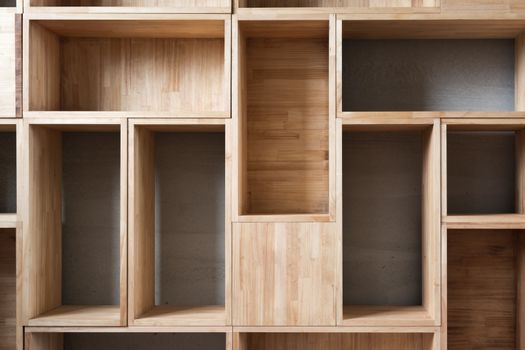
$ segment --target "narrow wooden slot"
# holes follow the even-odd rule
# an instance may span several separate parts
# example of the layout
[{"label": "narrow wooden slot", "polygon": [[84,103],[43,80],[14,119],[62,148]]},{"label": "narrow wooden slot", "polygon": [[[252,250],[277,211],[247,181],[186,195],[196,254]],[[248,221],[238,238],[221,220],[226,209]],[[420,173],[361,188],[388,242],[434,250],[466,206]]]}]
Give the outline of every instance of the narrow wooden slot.
[{"label": "narrow wooden slot", "polygon": [[361,350],[365,349],[384,350],[440,350],[434,338],[438,336],[431,333],[242,333],[238,335],[238,341],[234,342],[234,350],[324,350],[328,349],[333,350]]},{"label": "narrow wooden slot", "polygon": [[343,325],[365,326],[378,325],[430,326],[436,322],[438,297],[434,289],[439,283],[439,274],[433,266],[435,262],[430,256],[438,257],[439,253],[439,215],[433,213],[439,205],[439,184],[434,181],[439,162],[439,143],[437,125],[418,126],[419,130],[410,130],[409,126],[400,125],[398,130],[383,131],[354,129],[350,126],[343,133],[342,145],[343,225]]},{"label": "narrow wooden slot", "polygon": [[16,229],[6,229],[0,228],[0,321],[0,349],[16,349]]},{"label": "narrow wooden slot", "polygon": [[28,279],[25,285],[27,298],[24,302],[27,312],[28,324],[36,326],[118,326],[122,324],[121,312],[125,305],[126,288],[122,289],[122,283],[127,277],[122,263],[125,258],[125,227],[121,225],[126,213],[122,211],[122,202],[125,195],[122,179],[123,160],[127,155],[121,148],[120,124],[97,126],[98,131],[87,131],[90,127],[74,126],[74,131],[65,126],[29,125],[29,158],[28,171],[32,174],[28,190],[30,204],[28,209],[29,219],[24,234],[25,262],[24,266]]},{"label": "narrow wooden slot", "polygon": [[27,111],[66,111],[121,112],[187,116],[229,117],[229,95],[225,62],[229,53],[225,45],[225,20],[102,20],[79,20],[30,20],[28,36],[29,44],[28,64]]},{"label": "narrow wooden slot", "polygon": [[226,350],[226,334],[222,333],[63,333],[25,333],[25,349],[30,350],[86,350],[90,349],[111,350],[158,350],[173,349],[196,350]]},{"label": "narrow wooden slot", "polygon": [[153,131],[143,126],[136,126],[134,138],[134,184],[135,198],[131,240],[134,262],[132,287],[133,311],[131,315],[133,325],[147,326],[190,325],[225,325],[227,321],[225,305],[226,300],[225,203],[225,134],[224,125],[217,125],[211,130],[203,131],[197,126],[187,132],[176,132],[160,129]]},{"label": "narrow wooden slot", "polygon": [[16,132],[14,131],[0,130],[0,213],[5,214],[11,214],[16,213],[16,192],[17,176],[16,167],[17,163],[16,158]]},{"label": "narrow wooden slot", "polygon": [[517,330],[523,322],[519,296],[523,294],[523,258],[525,250],[523,231],[503,230],[448,230],[447,248],[448,278],[448,331],[448,350],[456,350],[469,348],[488,349],[520,349],[520,335]]},{"label": "narrow wooden slot", "polygon": [[176,11],[178,9],[188,11],[203,12],[203,9],[207,9],[213,12],[217,11],[219,9],[224,9],[225,13],[231,6],[230,0],[31,0],[30,6],[35,7],[66,7],[70,8],[79,7],[111,7],[152,8],[168,8]]},{"label": "narrow wooden slot", "polygon": [[447,131],[447,207],[449,215],[474,214],[504,214],[517,213],[516,202],[517,197],[516,184],[517,171],[516,162],[517,147],[522,147],[516,141],[516,131],[475,131],[471,130],[457,131],[451,130]]},{"label": "narrow wooden slot", "polygon": [[239,8],[303,8],[307,7],[312,8],[334,8],[342,9],[346,8],[354,10],[360,8],[405,8],[416,7],[414,8],[424,7],[429,8],[438,7],[439,3],[433,0],[415,4],[410,0],[372,0],[368,1],[350,0],[239,0]]},{"label": "narrow wooden slot", "polygon": [[329,34],[329,21],[239,21],[239,85],[238,128],[240,136],[238,153],[239,215],[328,214],[329,210]]}]

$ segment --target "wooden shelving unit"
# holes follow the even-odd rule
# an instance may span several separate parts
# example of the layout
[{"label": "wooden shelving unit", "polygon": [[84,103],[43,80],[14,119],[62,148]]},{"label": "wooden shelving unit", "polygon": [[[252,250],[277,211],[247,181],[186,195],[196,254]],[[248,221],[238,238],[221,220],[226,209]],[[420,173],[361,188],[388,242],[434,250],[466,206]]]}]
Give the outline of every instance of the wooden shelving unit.
[{"label": "wooden shelving unit", "polygon": [[227,350],[429,350],[518,349],[524,348],[525,166],[525,6],[521,0],[57,0],[0,0],[0,350],[144,349]]}]

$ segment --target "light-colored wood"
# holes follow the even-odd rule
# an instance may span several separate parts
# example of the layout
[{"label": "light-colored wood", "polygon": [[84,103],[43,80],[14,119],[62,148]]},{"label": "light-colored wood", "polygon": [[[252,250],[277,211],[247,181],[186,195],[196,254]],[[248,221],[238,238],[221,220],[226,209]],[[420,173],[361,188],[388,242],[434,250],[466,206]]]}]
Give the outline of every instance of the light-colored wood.
[{"label": "light-colored wood", "polygon": [[233,226],[233,324],[251,326],[322,326],[335,325],[335,305],[336,264],[337,234],[335,224],[305,223],[240,223]]},{"label": "light-colored wood", "polygon": [[16,70],[17,66],[16,47],[17,43],[16,22],[17,16],[14,14],[4,14],[0,13],[0,52],[3,52],[0,56],[0,118],[9,117],[16,117],[16,105],[17,101],[16,96],[17,81]]},{"label": "light-colored wood", "polygon": [[17,226],[18,219],[17,218],[17,214],[0,214],[0,229],[11,228],[16,228]]},{"label": "light-colored wood", "polygon": [[448,229],[525,229],[525,215],[519,214],[496,214],[492,215],[451,215],[443,217],[443,222]]},{"label": "light-colored wood", "polygon": [[436,323],[425,308],[421,306],[403,307],[397,307],[350,305],[345,305],[343,311],[344,326],[371,326],[375,327],[380,326],[432,326]]},{"label": "light-colored wood", "polygon": [[120,317],[120,306],[61,306],[57,308],[38,316],[38,318],[30,319],[28,323],[29,326],[65,326],[88,326],[92,325],[103,326],[118,326],[121,324]]},{"label": "light-colored wood", "polygon": [[158,327],[173,326],[201,326],[205,325],[210,326],[221,326],[225,324],[226,315],[225,308],[220,306],[199,306],[191,307],[162,305],[162,306],[153,307],[148,311],[134,320],[133,321],[134,326]]},{"label": "light-colored wood", "polygon": [[63,338],[63,334],[53,333],[46,333],[42,334],[30,333],[25,333],[25,341],[24,348],[34,350],[62,350],[64,346]]},{"label": "light-colored wood", "polygon": [[516,348],[521,349],[525,347],[525,331],[524,327],[525,319],[525,302],[524,298],[525,288],[525,236],[521,232],[516,239],[516,281],[517,279],[516,294]]},{"label": "light-colored wood", "polygon": [[460,12],[470,13],[481,12],[493,14],[501,13],[516,14],[522,13],[525,9],[521,0],[479,0],[475,1],[471,0],[441,0],[443,13],[462,13]]},{"label": "light-colored wood", "polygon": [[515,111],[525,111],[525,33],[523,32],[515,38],[515,57],[516,55],[515,64]]},{"label": "light-colored wood", "polygon": [[228,334],[232,333],[232,327],[224,327],[226,326],[218,327],[187,326],[165,327],[46,327],[37,326],[33,327],[25,327],[25,334],[44,333],[104,333],[223,333]]},{"label": "light-colored wood", "polygon": [[[131,119],[129,133],[130,166],[129,171],[129,198],[128,209],[131,214],[129,218],[130,239],[129,246],[130,253],[129,266],[129,316],[128,321],[131,326],[144,326],[157,327],[194,325],[205,326],[217,326],[231,324],[231,281],[231,206],[230,202],[231,162],[231,122],[223,119]],[[220,132],[225,134],[225,201],[224,205],[225,211],[225,247],[225,305],[156,305],[155,300],[155,246],[156,206],[155,183],[156,179],[155,134],[163,132],[181,132],[185,133],[206,132]]]},{"label": "light-colored wood", "polygon": [[23,176],[20,186],[23,192],[21,199],[23,225],[21,254],[24,258],[21,274],[22,292],[22,307],[20,320],[22,325],[43,323],[50,326],[56,321],[70,326],[79,325],[112,325],[126,325],[127,297],[127,191],[120,191],[119,253],[119,293],[120,305],[101,308],[116,310],[116,315],[111,316],[109,321],[103,317],[97,317],[99,309],[95,306],[87,308],[87,314],[94,311],[94,317],[86,320],[75,311],[78,306],[62,305],[62,178],[62,133],[69,131],[120,131],[120,186],[127,189],[127,123],[122,119],[110,119],[98,124],[96,120],[82,119],[70,124],[63,124],[65,120],[50,120],[40,119],[35,121],[25,120],[22,164]]},{"label": "light-colored wood", "polygon": [[437,350],[435,338],[435,334],[428,334],[422,333],[412,334],[408,333],[402,334],[384,334],[378,333],[372,334],[368,333],[354,334],[350,333],[342,334],[310,333],[250,333],[248,334],[241,334],[238,339],[237,346],[234,350],[320,350],[328,349],[335,350],[359,350],[364,349],[385,350],[395,349],[416,350]]},{"label": "light-colored wood", "polygon": [[234,54],[238,68],[234,80],[239,95],[234,103],[234,119],[236,123],[237,141],[234,173],[237,177],[234,195],[234,221],[240,221],[239,215],[328,214],[333,218],[335,179],[335,157],[333,153],[335,146],[335,104],[329,102],[335,91],[335,82],[329,77],[335,73],[335,18],[323,20],[307,20],[290,17],[279,21],[263,20],[238,20],[234,31],[236,47]]},{"label": "light-colored wood", "polygon": [[29,54],[25,56],[28,61],[26,73],[26,111],[80,111],[107,112],[160,113],[171,116],[206,116],[229,117],[230,55],[229,19],[212,17],[208,21],[206,15],[201,19],[194,19],[177,16],[154,20],[150,18],[123,16],[116,20],[100,16],[77,15],[44,17],[35,15],[25,19]]},{"label": "light-colored wood", "polygon": [[344,327],[324,327],[310,326],[306,327],[302,326],[273,327],[263,326],[252,327],[246,326],[239,327],[234,325],[233,330],[234,334],[238,333],[242,335],[246,335],[246,333],[339,333],[343,334],[352,333],[386,333],[390,334],[401,333],[411,333],[415,334],[420,333],[428,333],[430,334],[439,332],[440,328],[435,326],[431,327],[395,326],[384,327],[380,326],[366,326]]},{"label": "light-colored wood", "polygon": [[231,2],[227,0],[130,0],[24,0],[27,11],[64,12],[85,12],[93,13],[97,12],[106,13],[120,12],[133,13],[145,13],[149,12],[158,13],[229,13],[231,10]]}]

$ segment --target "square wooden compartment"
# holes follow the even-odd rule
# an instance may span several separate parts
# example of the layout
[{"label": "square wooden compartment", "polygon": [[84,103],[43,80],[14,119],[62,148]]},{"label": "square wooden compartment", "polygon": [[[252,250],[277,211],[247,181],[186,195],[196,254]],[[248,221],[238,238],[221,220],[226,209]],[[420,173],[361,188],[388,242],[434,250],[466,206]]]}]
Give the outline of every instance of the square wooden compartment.
[{"label": "square wooden compartment", "polygon": [[522,87],[514,81],[523,81],[523,50],[525,21],[511,21],[483,20],[476,21],[446,20],[425,21],[405,20],[345,20],[343,15],[340,25],[338,56],[339,104],[338,115],[359,112],[414,111],[503,112],[523,110],[523,99],[517,90]]},{"label": "square wooden compartment", "polygon": [[24,289],[23,297],[24,323],[30,326],[118,326],[126,324],[127,297],[126,278],[127,247],[126,242],[127,165],[126,124],[122,118],[104,121],[82,120],[75,124],[63,124],[59,121],[44,120],[40,123],[34,120],[27,123],[25,146],[27,199],[23,237],[24,265],[23,269]]},{"label": "square wooden compartment", "polygon": [[64,333],[57,331],[30,327],[26,329],[25,338],[25,350],[61,350],[86,349],[115,350],[160,350],[173,349],[196,350],[229,350],[230,334],[222,332],[214,331],[182,330],[172,333],[164,331],[159,333],[127,332],[113,329],[109,332],[99,329],[82,329],[74,331],[68,330]]},{"label": "square wooden compartment", "polygon": [[[199,16],[169,15],[160,19],[150,15],[133,16],[69,15],[55,15],[51,17],[27,15],[25,19],[26,56],[25,85],[25,111],[70,112],[103,112],[126,116],[135,114],[152,116],[159,115],[174,117],[229,117],[230,95],[230,70],[229,17],[222,15],[203,15]],[[32,113],[37,116],[44,113]]]},{"label": "square wooden compartment", "polygon": [[447,294],[447,319],[445,323],[447,327],[447,349],[458,350],[467,348],[486,349],[518,349],[523,347],[522,328],[524,314],[522,297],[524,293],[523,273],[525,266],[525,236],[523,230],[449,230],[443,240],[447,251],[447,260],[444,266],[449,266],[446,272]]},{"label": "square wooden compartment", "polygon": [[316,221],[328,221],[333,208],[331,204],[331,162],[334,156],[330,151],[333,140],[330,136],[330,124],[336,121],[330,107],[329,96],[332,89],[330,75],[333,69],[329,48],[335,43],[334,30],[335,20],[331,25],[327,15],[324,20],[277,20],[273,21],[239,20],[235,29],[237,40],[236,54],[237,66],[233,84],[237,90],[238,100],[233,103],[238,123],[234,130],[238,144],[234,146],[237,182],[237,193],[234,197],[234,209],[239,216],[240,221],[249,220],[249,216],[265,216],[304,215]]},{"label": "square wooden compartment", "polygon": [[439,172],[440,157],[439,120],[419,120],[412,124],[408,120],[388,125],[372,124],[364,125],[355,120],[344,121],[342,127],[341,154],[342,160],[341,168],[342,214],[342,294],[343,312],[339,324],[346,326],[431,326],[439,324],[440,314],[440,269],[438,264],[440,253],[440,218],[439,214],[440,188],[439,178],[435,174]]},{"label": "square wooden compartment", "polygon": [[229,324],[229,260],[230,252],[229,185],[226,181],[229,161],[227,157],[226,141],[230,131],[224,120],[202,120],[156,121],[152,124],[144,120],[133,120],[130,129],[130,188],[132,192],[130,210],[130,325],[139,326],[170,326],[183,325],[217,326]]},{"label": "square wooden compartment", "polygon": [[234,342],[234,350],[293,350],[297,349],[304,350],[362,350],[366,349],[381,350],[439,350],[438,334],[432,333],[432,330],[420,333],[410,333],[409,329],[401,330],[396,330],[401,333],[395,333],[395,329],[391,328],[389,333],[376,332],[372,333],[316,333],[312,331],[305,333],[247,333],[233,334],[239,340]]},{"label": "square wooden compartment", "polygon": [[525,197],[523,193],[525,186],[524,170],[525,162],[523,158],[525,153],[525,120],[516,118],[503,120],[491,119],[446,119],[442,127],[443,169],[442,173],[443,183],[443,215],[449,228],[525,228]]}]

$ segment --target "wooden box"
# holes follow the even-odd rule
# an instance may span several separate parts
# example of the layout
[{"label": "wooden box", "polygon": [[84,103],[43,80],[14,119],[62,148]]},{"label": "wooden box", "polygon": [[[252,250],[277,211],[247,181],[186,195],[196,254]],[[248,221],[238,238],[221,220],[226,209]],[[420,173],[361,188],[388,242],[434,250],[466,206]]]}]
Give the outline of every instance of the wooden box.
[{"label": "wooden box", "polygon": [[25,90],[25,116],[66,115],[95,115],[102,112],[106,115],[228,118],[230,105],[230,52],[229,15],[204,15],[200,16],[176,15],[155,16],[151,15],[60,15],[50,16],[33,14],[25,16]]},{"label": "wooden box", "polygon": [[78,119],[71,123],[61,120],[32,119],[25,122],[24,165],[27,172],[22,182],[28,194],[23,203],[26,209],[24,213],[23,248],[24,259],[23,270],[23,320],[25,325],[34,326],[121,326],[127,323],[127,170],[127,123],[121,118],[103,120],[87,119]]},{"label": "wooden box", "polygon": [[175,326],[180,325],[217,326],[230,324],[230,258],[231,254],[230,183],[230,122],[221,119],[179,120],[146,120],[136,119],[131,121],[129,134],[130,160],[129,176],[130,182],[129,290],[130,294],[129,324],[133,326]]}]

